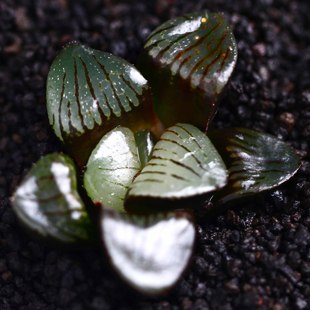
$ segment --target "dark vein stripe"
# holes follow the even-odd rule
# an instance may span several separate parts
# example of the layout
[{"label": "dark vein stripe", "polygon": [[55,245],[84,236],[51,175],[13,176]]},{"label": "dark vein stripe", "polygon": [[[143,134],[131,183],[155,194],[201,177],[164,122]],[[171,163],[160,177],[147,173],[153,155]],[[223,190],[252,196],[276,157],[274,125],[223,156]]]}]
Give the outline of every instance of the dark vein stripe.
[{"label": "dark vein stripe", "polygon": [[[124,97],[127,99],[129,107],[128,108],[129,110],[127,111],[131,111],[132,110],[132,106],[131,108],[130,103],[132,103],[131,99],[127,96],[127,92],[126,94],[125,92]],[[138,104],[139,107],[140,102],[141,101],[137,100]]]},{"label": "dark vein stripe", "polygon": [[183,139],[179,134],[179,133],[171,129],[166,129],[165,132],[167,132],[171,133],[175,135],[182,140]]},{"label": "dark vein stripe", "polygon": [[138,180],[136,179],[133,183],[133,184],[138,183],[150,182],[159,183],[163,183],[162,181],[155,179],[148,179]]},{"label": "dark vein stripe", "polygon": [[153,153],[154,155],[156,151],[161,151],[168,152],[169,154],[171,153],[178,156],[180,154],[176,153],[178,152],[172,151],[169,149],[161,148],[157,147],[153,149]]},{"label": "dark vein stripe", "polygon": [[148,47],[147,45],[147,50],[149,50],[153,49],[157,47],[159,48],[160,47],[154,45],[157,45],[162,42],[165,41],[166,41],[168,45],[169,43],[166,38],[163,38],[157,41],[152,42]]},{"label": "dark vein stripe", "polygon": [[[227,31],[218,42],[215,48],[212,49],[209,54],[208,54],[195,65],[192,69],[190,75],[192,75],[198,68],[201,64],[203,62],[206,60],[210,59],[219,49],[219,48],[225,39],[227,35]],[[213,61],[211,61],[208,66],[210,70],[210,65],[214,62],[214,58]],[[212,42],[208,43],[211,44]],[[218,58],[217,56],[215,59]],[[221,57],[221,54],[220,55]]]},{"label": "dark vein stripe", "polygon": [[178,68],[179,73],[181,69],[185,64],[186,64],[191,57],[192,55],[191,54],[189,55],[185,58],[183,59]]},{"label": "dark vein stripe", "polygon": [[201,76],[200,81],[201,84],[203,80],[206,77],[210,70],[217,62],[220,57],[221,59],[221,53],[219,53],[206,67],[204,71]]},{"label": "dark vein stripe", "polygon": [[191,181],[185,178],[184,178],[181,176],[174,174],[169,174],[163,171],[145,171],[141,173],[141,175],[150,174],[154,174],[165,175],[170,176],[177,179],[188,182],[192,182]]},{"label": "dark vein stripe", "polygon": [[[164,53],[170,49],[171,48],[175,46],[172,46],[176,44],[180,41],[188,36],[188,33],[184,33],[186,34],[181,35],[175,40],[171,42],[169,42],[170,44],[161,50],[159,52],[157,56],[155,57],[162,57]],[[183,50],[180,52],[183,53]]]},{"label": "dark vein stripe", "polygon": [[[223,41],[219,40],[217,45],[213,50],[212,48],[211,52],[201,59],[196,64],[191,70],[190,74],[188,75],[190,76],[197,70],[202,63],[209,59],[210,59],[211,55],[212,57],[218,49],[222,42]],[[180,71],[181,69],[193,55],[192,53],[186,57],[181,63],[178,69]],[[206,71],[206,69],[202,75],[202,78],[204,78],[204,76],[214,63],[214,61],[213,61],[205,68],[209,69]],[[210,41],[212,42],[208,42],[208,45],[212,44],[214,42]],[[186,52],[187,52],[191,49],[187,49]],[[217,60],[220,57],[216,57]],[[204,37],[201,38],[205,39]],[[193,48],[194,46],[190,47]],[[201,78],[200,81],[202,80]],[[199,41],[198,39],[197,41]],[[204,39],[203,41],[205,41]]]},{"label": "dark vein stripe", "polygon": [[191,181],[180,176],[175,174],[171,174],[172,177],[180,180],[185,181],[190,183]]},{"label": "dark vein stripe", "polygon": [[167,165],[159,163],[154,163],[150,162],[146,165],[151,166],[156,166],[167,167]]},{"label": "dark vein stripe", "polygon": [[60,101],[58,108],[58,119],[61,131],[61,135],[62,137],[62,132],[64,132],[64,130],[61,117],[62,113],[61,115],[61,110],[63,102],[65,86],[66,73],[65,71],[63,76],[62,83],[62,87]]},{"label": "dark vein stripe", "polygon": [[223,70],[224,66],[225,63],[228,58],[228,57],[230,54],[230,50],[228,49],[226,49],[225,54],[223,58],[221,63],[220,70],[221,71]]},{"label": "dark vein stripe", "polygon": [[[123,107],[124,112],[128,112],[124,109],[126,108],[123,106],[121,101],[118,95],[114,85],[112,79],[110,79],[110,84],[112,91],[114,95],[114,97],[117,102],[120,109],[120,113]],[[107,73],[109,72],[105,71],[107,75],[109,74]],[[105,70],[105,69],[106,68],[102,69]]]},{"label": "dark vein stripe", "polygon": [[[175,127],[179,128],[186,132],[191,138],[194,138],[192,141],[200,148],[198,149],[202,149],[202,147],[198,142],[197,140],[190,131],[183,127],[184,126],[179,125],[175,125]],[[203,151],[202,153],[205,155]]]},{"label": "dark vein stripe", "polygon": [[176,54],[175,59],[172,63],[171,66],[183,55],[184,55],[189,51],[200,44],[201,42],[207,40],[207,39],[211,33],[217,29],[217,28],[223,24],[223,21],[221,21],[212,28],[205,36],[201,36],[195,43],[196,44],[191,45],[185,49],[180,51]]},{"label": "dark vein stripe", "polygon": [[[159,33],[160,33],[175,27],[176,25],[174,24],[172,25],[170,25],[166,27],[164,27],[161,29],[156,30],[152,33],[151,34],[150,38],[146,41],[146,44]],[[158,42],[157,40],[156,42]]]},{"label": "dark vein stripe", "polygon": [[82,64],[84,70],[85,78],[91,94],[94,100],[98,101],[96,97],[92,83],[90,77],[88,69],[85,63],[82,59],[81,57],[79,58]]},{"label": "dark vein stripe", "polygon": [[85,129],[83,117],[81,113],[81,109],[79,97],[79,85],[78,81],[77,66],[76,59],[74,59],[74,76],[75,90],[75,94],[78,110],[78,115],[80,116],[81,120],[82,127],[84,127]]},{"label": "dark vein stripe", "polygon": [[239,130],[240,133],[244,135],[244,137],[247,137],[247,139],[251,140],[255,140],[254,141],[258,138],[257,137],[256,133],[251,131],[252,130]]},{"label": "dark vein stripe", "polygon": [[[135,88],[132,86],[130,82],[125,79],[123,75],[120,75],[120,77],[125,84],[134,92],[134,95],[135,93],[138,98],[139,96],[139,95]],[[131,100],[128,101],[131,102]]]},{"label": "dark vein stripe", "polygon": [[[121,112],[121,109],[122,105],[118,103],[120,102],[120,101],[117,95],[116,95],[114,87],[112,82],[111,81],[109,76],[108,73],[104,67],[100,62],[94,54],[93,56],[94,58],[97,63],[100,67],[104,74],[106,78],[106,80],[110,82],[110,85],[116,101],[119,105],[118,108],[119,108]],[[110,104],[109,100],[107,100],[107,105],[110,107],[114,114],[116,117],[116,115],[113,108]]]},{"label": "dark vein stripe", "polygon": [[[174,141],[174,140],[162,138],[160,141],[166,141],[174,144],[180,147],[186,151],[186,152],[191,154],[190,156],[194,158],[197,163],[200,167],[200,168],[204,169],[203,164],[196,156],[192,151],[183,145],[178,143],[179,142]],[[181,140],[181,137],[180,138]]]},{"label": "dark vein stripe", "polygon": [[179,71],[183,65],[191,58],[192,54],[193,53],[190,53],[189,52],[199,44],[200,44],[201,41],[204,40],[204,37],[200,37],[196,42],[185,49],[180,51],[175,55],[175,59],[171,64],[171,66],[178,61],[181,57],[186,55],[188,52],[189,54],[189,55],[184,58],[181,62],[178,69]]},{"label": "dark vein stripe", "polygon": [[251,144],[243,140],[239,139],[230,139],[229,142],[228,146],[229,146],[235,149],[241,148],[241,149],[243,148],[249,151],[249,152],[253,152],[253,150],[252,148],[254,143]]},{"label": "dark vein stripe", "polygon": [[155,171],[149,170],[151,171],[142,171],[140,175],[150,174],[154,174],[167,175],[167,173],[163,171]]},{"label": "dark vein stripe", "polygon": [[70,109],[71,103],[72,102],[68,101],[67,106],[68,115],[69,123],[68,121],[69,127],[69,132],[73,132],[75,131],[75,127],[73,126],[72,119],[72,114]]},{"label": "dark vein stripe", "polygon": [[192,168],[180,162],[176,161],[172,159],[170,159],[170,161],[177,165],[178,165],[190,171],[194,174],[199,177],[200,177],[202,176],[198,173]]},{"label": "dark vein stripe", "polygon": [[[202,83],[204,79],[207,75],[214,64],[216,64],[217,61],[220,57],[221,59],[222,54],[220,52],[206,67],[203,72],[200,78],[200,83]],[[223,39],[224,40],[227,35],[227,33],[225,33],[225,34],[221,39],[221,40]],[[219,46],[218,45],[217,49],[213,50],[215,51],[217,50]],[[220,45],[221,41],[219,44]]]},{"label": "dark vein stripe", "polygon": [[169,161],[175,164],[176,165],[183,167],[185,169],[186,169],[194,174],[199,177],[201,177],[200,174],[199,174],[192,168],[182,163],[172,159],[163,158],[158,156],[153,156],[152,159],[162,160],[167,161]]},{"label": "dark vein stripe", "polygon": [[[108,103],[108,99],[104,91],[102,93],[104,97],[105,101],[105,103],[103,103],[101,107],[101,105],[99,105],[100,109],[99,110],[101,115],[103,114],[105,117],[106,119],[107,117],[108,121],[111,115],[112,114],[111,109]],[[106,115],[105,114],[102,106],[103,106],[103,105],[110,111],[108,112],[109,114],[108,116]],[[103,120],[103,117],[102,118]]]},{"label": "dark vein stripe", "polygon": [[241,152],[245,153],[245,152],[253,156],[254,152],[251,145],[237,141],[234,141],[233,144],[230,144],[226,146],[226,149],[227,151],[232,153],[238,155],[238,157],[240,157],[238,154]]},{"label": "dark vein stripe", "polygon": [[208,57],[204,57],[200,59],[194,66],[191,70],[190,74],[188,75],[191,76],[196,72],[199,67],[200,67],[202,63],[204,63],[207,58]]}]

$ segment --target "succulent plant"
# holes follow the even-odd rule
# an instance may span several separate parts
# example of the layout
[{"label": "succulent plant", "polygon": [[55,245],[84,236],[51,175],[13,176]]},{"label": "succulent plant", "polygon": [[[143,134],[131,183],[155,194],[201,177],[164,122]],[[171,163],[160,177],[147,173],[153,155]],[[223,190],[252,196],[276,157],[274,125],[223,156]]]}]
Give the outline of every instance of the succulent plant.
[{"label": "succulent plant", "polygon": [[68,243],[73,243],[90,240],[93,229],[87,210],[77,190],[77,178],[74,163],[67,155],[55,153],[44,156],[35,164],[24,178],[13,196],[12,203],[16,214],[22,223],[29,229],[40,234],[40,236]]},{"label": "succulent plant", "polygon": [[252,130],[243,128],[230,128],[226,129],[220,129],[210,132],[209,136],[224,160],[229,170],[229,180],[227,186],[220,191],[213,197],[213,201],[217,201],[217,203],[225,203],[232,200],[252,195],[278,186],[289,179],[296,173],[300,166],[300,160],[296,153],[290,146],[270,135]]},{"label": "succulent plant", "polygon": [[193,124],[203,130],[207,128],[217,109],[218,99],[229,79],[235,66],[237,58],[237,47],[234,36],[222,13],[212,13],[204,12],[177,17],[164,23],[152,32],[146,41],[139,65],[140,70],[148,80],[152,88],[155,111],[165,126],[171,126],[178,122]]},{"label": "succulent plant", "polygon": [[220,156],[206,135],[194,126],[187,124],[178,123],[174,126],[167,128],[154,147],[149,161],[141,171],[135,178],[128,190],[126,210],[137,213],[146,212],[150,209],[154,208],[159,210],[167,208],[179,208],[183,205],[188,208],[188,200],[195,198],[202,198],[203,202],[206,194],[219,189],[226,185],[227,177],[226,167]]},{"label": "succulent plant", "polygon": [[140,171],[141,167],[138,150],[135,141],[133,132],[130,129],[122,127],[117,127],[104,136],[93,151],[88,161],[84,175],[84,185],[89,196],[96,203],[100,203],[109,208],[122,212],[124,212],[124,202],[126,194],[131,183],[136,174]]},{"label": "succulent plant", "polygon": [[156,295],[164,293],[172,287],[178,280],[188,264],[193,250],[196,232],[195,227],[189,214],[184,212],[164,213],[160,213],[145,216],[129,215],[121,214],[112,210],[102,209],[100,220],[101,236],[104,248],[106,249],[112,265],[124,280],[139,291],[148,295]]},{"label": "succulent plant", "polygon": [[[149,87],[147,81],[135,67],[123,59],[108,53],[95,50],[80,44],[73,42],[66,46],[53,62],[48,75],[46,97],[49,120],[58,138],[65,143],[71,154],[82,167],[84,165],[91,152],[104,134],[119,125],[130,127],[134,131],[149,129],[156,133],[160,125],[158,119],[153,111],[152,100]],[[76,148],[80,151],[75,152]]]},{"label": "succulent plant", "polygon": [[[235,66],[237,54],[234,37],[222,14],[203,12],[176,18],[165,23],[154,31],[147,40],[140,66],[149,83],[133,65],[115,56],[75,43],[66,46],[53,62],[48,76],[47,87],[47,107],[50,123],[59,139],[65,144],[80,169],[77,174],[74,162],[65,154],[53,154],[44,156],[34,165],[16,190],[12,198],[13,209],[23,224],[36,232],[42,237],[68,243],[78,243],[92,240],[96,225],[87,210],[93,209],[98,218],[101,240],[112,265],[121,277],[140,292],[150,295],[157,295],[165,292],[173,286],[181,276],[190,259],[194,247],[195,231],[191,209],[200,207],[207,201],[212,200],[216,206],[240,198],[271,189],[292,177],[299,167],[300,161],[294,151],[286,144],[269,135],[246,129],[221,129],[208,133],[204,132],[216,111],[219,97],[230,77]],[[85,190],[91,200],[82,199],[80,193]],[[156,114],[153,110],[153,97]]]}]

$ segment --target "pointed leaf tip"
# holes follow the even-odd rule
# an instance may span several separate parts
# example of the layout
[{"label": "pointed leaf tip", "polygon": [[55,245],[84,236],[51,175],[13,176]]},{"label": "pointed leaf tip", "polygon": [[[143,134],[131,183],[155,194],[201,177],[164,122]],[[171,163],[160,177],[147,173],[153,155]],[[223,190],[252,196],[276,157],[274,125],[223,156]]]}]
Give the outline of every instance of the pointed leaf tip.
[{"label": "pointed leaf tip", "polygon": [[128,189],[131,184],[134,177],[139,171],[141,166],[138,151],[133,133],[130,129],[123,127],[117,127],[105,135],[98,144],[91,154],[86,166],[86,170],[84,176],[84,185],[87,192],[91,199],[95,202],[100,202],[105,206],[121,212],[124,211],[124,200]]}]

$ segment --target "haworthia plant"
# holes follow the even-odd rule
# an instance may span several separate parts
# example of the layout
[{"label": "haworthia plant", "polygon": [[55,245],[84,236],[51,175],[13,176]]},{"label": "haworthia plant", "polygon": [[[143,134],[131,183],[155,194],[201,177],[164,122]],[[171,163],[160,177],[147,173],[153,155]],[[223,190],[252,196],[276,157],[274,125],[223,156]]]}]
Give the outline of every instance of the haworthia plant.
[{"label": "haworthia plant", "polygon": [[150,295],[156,295],[164,293],[176,283],[187,266],[191,256],[193,249],[195,237],[195,229],[193,224],[187,215],[183,213],[173,213],[165,214],[161,213],[151,216],[136,216],[122,215],[111,210],[104,209],[100,223],[103,243],[109,257],[112,265],[120,275],[123,278],[132,286],[141,292]]},{"label": "haworthia plant", "polygon": [[31,169],[17,189],[12,198],[13,209],[20,220],[23,224],[43,237],[49,237],[56,240],[69,243],[89,240],[92,230],[91,223],[83,202],[80,197],[77,191],[77,184],[75,168],[71,159],[65,155],[55,153],[42,157]]},{"label": "haworthia plant", "polygon": [[64,48],[51,65],[47,82],[47,109],[50,122],[57,136],[68,145],[72,155],[76,158],[79,164],[84,165],[90,153],[104,134],[118,125],[124,125],[135,131],[142,129],[151,129],[155,131],[158,125],[157,118],[153,111],[149,87],[146,80],[135,67],[119,57],[75,43],[71,43]]},{"label": "haworthia plant", "polygon": [[124,211],[124,200],[128,189],[131,184],[134,177],[139,171],[141,167],[139,155],[135,140],[134,134],[130,129],[122,127],[117,127],[102,138],[92,153],[88,161],[84,177],[84,185],[90,198],[95,202],[99,202],[105,206],[120,211]]},{"label": "haworthia plant", "polygon": [[239,198],[271,189],[290,179],[296,172],[300,165],[300,159],[292,148],[287,144],[270,135],[252,130],[241,128],[232,128],[228,129],[221,129],[210,132],[209,136],[212,142],[219,151],[229,169],[229,181],[226,187],[224,188],[214,196],[214,202],[223,203]]},{"label": "haworthia plant", "polygon": [[[52,63],[47,82],[47,107],[49,120],[58,138],[64,142],[81,168],[87,162],[84,178],[84,186],[93,203],[101,203],[100,218],[101,239],[113,266],[124,279],[139,291],[151,295],[157,295],[165,292],[175,284],[185,269],[192,254],[196,230],[187,212],[159,213],[164,208],[189,208],[198,201],[205,201],[208,193],[219,190],[212,198],[214,203],[221,203],[272,188],[289,179],[297,170],[300,164],[299,158],[289,146],[269,135],[245,129],[218,130],[210,134],[211,140],[197,128],[206,130],[216,111],[218,98],[233,72],[237,57],[237,46],[231,30],[222,14],[205,12],[191,14],[175,18],[158,27],[148,38],[140,64],[143,74],[150,80],[155,102],[155,109],[165,126],[169,126],[155,146],[151,132],[158,138],[163,130],[160,122],[154,112],[150,89],[146,80],[133,65],[115,56],[75,43],[68,44]],[[93,228],[83,202],[78,194],[75,168],[72,160],[64,154],[52,154],[43,157],[33,166],[12,197],[13,208],[21,222],[42,236],[69,243],[91,240]],[[124,200],[126,209],[134,213],[157,212],[150,215],[129,215],[124,213]],[[224,160],[229,168],[229,179],[226,168]]]},{"label": "haworthia plant", "polygon": [[190,14],[167,21],[152,32],[145,43],[145,50],[141,58],[139,67],[150,83],[154,95],[155,109],[159,117],[166,126],[171,126],[178,122],[190,123],[200,128],[205,129],[216,111],[218,97],[231,76],[237,60],[237,46],[232,32],[225,19],[224,15],[220,13],[211,13],[205,12]]},{"label": "haworthia plant", "polygon": [[[127,197],[127,209],[133,211],[139,211],[140,204],[137,203],[156,199],[164,199],[171,200],[188,198],[202,195],[221,188],[226,185],[227,176],[226,167],[220,156],[210,141],[205,134],[192,125],[181,123],[167,129],[156,144],[152,152],[150,160],[135,179],[130,187]],[[162,202],[156,202],[159,208]],[[175,207],[179,207],[177,202]]]}]

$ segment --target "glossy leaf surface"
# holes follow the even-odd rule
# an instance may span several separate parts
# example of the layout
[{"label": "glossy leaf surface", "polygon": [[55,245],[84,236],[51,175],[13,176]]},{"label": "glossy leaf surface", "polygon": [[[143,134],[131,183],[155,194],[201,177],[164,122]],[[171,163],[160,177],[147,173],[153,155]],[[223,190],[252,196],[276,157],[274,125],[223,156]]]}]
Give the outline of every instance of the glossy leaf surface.
[{"label": "glossy leaf surface", "polygon": [[133,132],[130,129],[122,127],[117,127],[104,136],[93,151],[88,161],[84,177],[84,185],[90,198],[95,202],[99,202],[106,207],[109,207],[119,211],[123,211],[124,199],[130,184],[131,184],[134,177],[140,170],[140,161],[135,139]]},{"label": "glossy leaf surface", "polygon": [[90,238],[91,224],[84,205],[77,191],[77,185],[75,168],[71,159],[63,154],[58,154],[54,153],[43,157],[34,165],[17,189],[12,199],[13,208],[20,221],[28,228],[38,233],[43,237],[50,237],[57,240],[70,243],[83,240],[87,240]]},{"label": "glossy leaf surface", "polygon": [[152,32],[145,44],[145,51],[141,60],[140,69],[150,82],[154,96],[155,108],[159,117],[166,126],[171,126],[178,122],[190,123],[204,130],[216,111],[218,97],[231,76],[237,60],[237,46],[232,32],[225,19],[224,15],[220,13],[205,13],[195,13],[175,18],[166,22]]},{"label": "glossy leaf surface", "polygon": [[150,295],[157,295],[162,293],[173,286],[181,276],[187,265],[191,256],[193,249],[195,237],[195,228],[191,221],[184,213],[172,213],[166,214],[160,213],[155,216],[136,216],[122,215],[111,210],[104,210],[101,220],[102,239],[113,266],[120,275],[132,286],[141,292]]},{"label": "glossy leaf surface", "polygon": [[154,147],[150,160],[136,178],[130,188],[127,196],[128,200],[137,200],[153,198],[176,199],[186,198],[198,195],[202,195],[220,188],[226,184],[227,174],[225,165],[220,156],[205,134],[192,125],[186,124],[178,124],[167,129]]},{"label": "glossy leaf surface", "polygon": [[49,120],[57,136],[67,144],[79,163],[84,164],[92,150],[104,134],[120,124],[129,127],[135,131],[156,126],[156,117],[153,112],[149,88],[145,79],[138,70],[126,61],[111,54],[92,49],[76,43],[71,43],[62,50],[51,66],[47,82],[47,107]]},{"label": "glossy leaf surface", "polygon": [[229,184],[216,195],[213,200],[223,203],[231,200],[271,189],[290,179],[296,172],[300,165],[300,159],[291,147],[287,144],[270,135],[252,130],[241,128],[233,128],[229,129],[222,129],[210,132],[209,136],[212,142],[219,151],[229,169]]},{"label": "glossy leaf surface", "polygon": [[140,131],[135,134],[135,139],[139,154],[139,156],[141,164],[141,168],[144,167],[149,160],[154,146],[155,140],[150,131],[149,131],[143,130],[145,131]]}]

